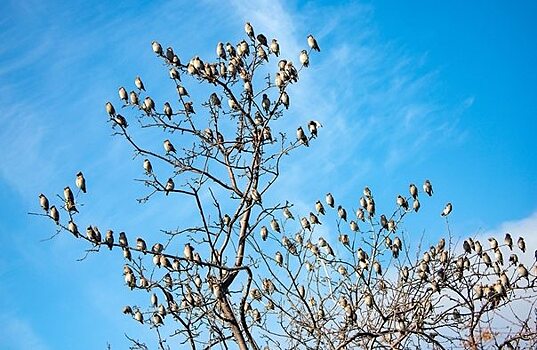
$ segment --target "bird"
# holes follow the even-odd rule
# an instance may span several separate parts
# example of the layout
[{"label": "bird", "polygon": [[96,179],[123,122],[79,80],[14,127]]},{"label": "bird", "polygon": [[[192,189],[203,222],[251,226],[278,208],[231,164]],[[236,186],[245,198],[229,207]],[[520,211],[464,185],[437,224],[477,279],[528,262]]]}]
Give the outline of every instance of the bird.
[{"label": "bird", "polygon": [[269,99],[267,94],[265,92],[262,96],[262,108],[264,109],[265,113],[268,113],[270,108],[270,99]]},{"label": "bird", "polygon": [[154,109],[155,105],[154,102],[151,97],[147,96],[144,100],[142,107],[146,113],[150,114]]},{"label": "bird", "polygon": [[331,193],[327,193],[325,198],[326,202],[330,207],[334,208],[334,198]]},{"label": "bird", "polygon": [[113,232],[112,230],[108,230],[105,237],[105,242],[109,249],[110,250],[112,250],[114,242]]},{"label": "bird", "polygon": [[116,114],[115,109],[111,102],[106,102],[105,106],[106,112],[110,115],[108,116],[112,117]]},{"label": "bird", "polygon": [[71,219],[68,224],[68,229],[74,236],[78,238],[79,237],[79,233],[77,225]]},{"label": "bird", "polygon": [[151,174],[153,169],[152,170],[152,165],[149,159],[145,158],[143,163],[143,167],[146,173],[147,174]]},{"label": "bird", "polygon": [[365,188],[364,186],[363,193],[364,197],[365,195],[365,199],[364,200],[368,198],[372,198],[372,193],[369,187],[367,185]]},{"label": "bird", "polygon": [[119,125],[123,127],[123,128],[127,128],[128,126],[128,124],[125,117],[120,114],[116,114],[116,115],[113,119],[115,123],[115,125]]},{"label": "bird", "polygon": [[160,56],[162,55],[163,51],[161,44],[156,41],[152,41],[152,49],[154,53]]},{"label": "bird", "polygon": [[167,154],[171,152],[176,153],[176,150],[171,142],[167,139],[163,142],[163,144],[164,148]]},{"label": "bird", "polygon": [[280,100],[281,102],[286,108],[287,110],[289,107],[289,97],[288,95],[284,90],[281,94]]},{"label": "bird", "polygon": [[315,204],[315,208],[318,214],[325,215],[325,211],[324,207],[320,201],[318,199]]},{"label": "bird", "polygon": [[48,199],[43,193],[39,194],[39,201],[40,205],[44,211],[48,213],[49,209],[49,203]]},{"label": "bird", "polygon": [[339,205],[337,210],[339,218],[344,219],[342,220],[347,221],[347,214],[345,209],[340,205]]},{"label": "bird", "polygon": [[365,222],[365,217],[364,212],[362,208],[358,208],[356,212],[357,219],[362,221]]},{"label": "bird", "polygon": [[443,210],[441,214],[441,216],[446,217],[452,212],[452,204],[449,202],[448,202]]},{"label": "bird", "polygon": [[413,202],[413,210],[417,213],[419,210],[421,206],[419,200],[416,198]]},{"label": "bird", "polygon": [[222,42],[218,42],[216,50],[217,57],[225,60],[226,58],[226,52],[224,48],[224,44]]},{"label": "bird", "polygon": [[302,128],[303,127],[298,127],[296,132],[297,138],[298,141],[306,146],[310,146],[308,144],[308,139],[305,134]]},{"label": "bird", "polygon": [[309,59],[308,54],[306,50],[302,50],[300,54],[299,59],[300,62],[304,67],[308,67],[309,65]]},{"label": "bird", "polygon": [[526,247],[526,245],[523,237],[519,237],[518,242],[517,240],[517,244],[520,250],[524,253],[525,253]]},{"label": "bird", "polygon": [[309,34],[307,38],[307,41],[310,48],[315,51],[320,52],[320,49],[316,40],[313,36],[314,35]]},{"label": "bird", "polygon": [[193,254],[194,248],[188,243],[187,242],[184,246],[183,254],[185,259],[192,261],[193,259]]},{"label": "bird", "polygon": [[268,42],[266,36],[262,34],[258,34],[257,37],[258,42],[262,45],[268,47]]},{"label": "bird", "polygon": [[142,313],[138,310],[137,310],[134,315],[134,319],[142,324],[144,323],[143,317]]},{"label": "bird", "polygon": [[136,249],[137,249],[145,254],[146,254],[147,248],[146,242],[140,237],[139,236],[136,240]]},{"label": "bird", "polygon": [[168,47],[166,51],[166,58],[169,60],[167,61],[173,62],[176,56],[174,52],[172,47]]},{"label": "bird", "polygon": [[521,263],[520,263],[517,268],[517,272],[520,277],[520,278],[524,278],[528,279],[528,271],[525,266]]},{"label": "bird", "polygon": [[318,128],[322,127],[322,124],[317,121],[312,120],[308,122],[308,127],[310,132],[313,137],[317,137],[318,132]]},{"label": "bird", "polygon": [[409,185],[409,191],[413,199],[416,200],[418,197],[418,190],[416,186],[413,183]]},{"label": "bird", "polygon": [[188,92],[186,88],[180,85],[177,86],[177,91],[179,95],[179,96],[183,97],[181,96],[186,96],[190,97]]},{"label": "bird", "polygon": [[169,71],[169,73],[170,79],[177,80],[181,80],[180,77],[179,72],[175,67],[171,67]]},{"label": "bird", "polygon": [[276,232],[281,233],[281,231],[278,221],[274,218],[273,218],[270,223],[272,230]]},{"label": "bird", "polygon": [[172,178],[169,178],[164,188],[166,197],[169,193],[170,192],[174,190],[174,182]]},{"label": "bird", "polygon": [[290,208],[285,207],[283,210],[283,214],[286,219],[290,219],[294,220],[294,217],[292,213],[289,209]]},{"label": "bird", "polygon": [[387,229],[388,229],[388,221],[385,215],[383,213],[380,217],[380,224],[382,228]]},{"label": "bird", "polygon": [[140,77],[138,75],[135,79],[135,86],[139,89],[137,90],[145,91],[145,88],[143,83]]},{"label": "bird", "polygon": [[427,195],[432,196],[433,192],[433,190],[431,182],[427,179],[424,183],[423,186],[423,190]]},{"label": "bird", "polygon": [[131,104],[136,105],[138,105],[139,101],[138,95],[135,91],[131,91],[129,95],[129,97]]},{"label": "bird", "polygon": [[310,212],[309,215],[309,217],[311,224],[316,224],[321,225],[321,223],[316,215],[312,212]]},{"label": "bird", "polygon": [[281,253],[282,252],[277,251],[275,255],[275,260],[278,265],[281,266],[283,265],[283,257]]},{"label": "bird", "polygon": [[354,220],[351,220],[349,224],[351,230],[355,232],[356,232],[360,229],[359,228],[357,224]]},{"label": "bird", "polygon": [[123,232],[123,231],[119,233],[119,245],[124,248],[127,247],[128,247],[128,241],[125,232]]},{"label": "bird", "polygon": [[128,103],[128,94],[126,90],[122,85],[118,90],[118,92],[120,99],[125,101],[125,103]]},{"label": "bird", "polygon": [[301,225],[304,230],[306,230],[306,229],[310,231],[311,231],[311,226],[309,222],[306,217],[302,217],[301,220]]},{"label": "bird", "polygon": [[165,102],[164,104],[163,111],[166,116],[170,121],[173,114],[173,111],[169,102]]},{"label": "bird", "polygon": [[250,22],[246,22],[244,28],[246,33],[250,38],[255,39],[255,38],[254,30]]},{"label": "bird", "polygon": [[513,241],[511,236],[510,233],[506,233],[505,236],[504,241],[505,243],[509,248],[511,251],[513,248]]},{"label": "bird", "polygon": [[262,226],[260,232],[261,237],[263,241],[266,241],[268,234],[268,230],[266,226]]},{"label": "bird", "polygon": [[72,191],[69,186],[68,186],[64,188],[64,196],[66,204],[66,208],[69,212],[74,211],[74,212],[78,212],[75,205],[74,196]]},{"label": "bird", "polygon": [[277,40],[278,39],[272,39],[270,47],[270,51],[277,57],[278,57],[280,53],[280,49],[279,44]]},{"label": "bird", "polygon": [[76,186],[84,193],[86,193],[86,181],[82,172],[80,170],[76,175]]},{"label": "bird", "polygon": [[401,207],[405,210],[408,210],[409,207],[408,202],[403,196],[399,195],[398,194],[396,201],[397,205]]},{"label": "bird", "polygon": [[498,248],[498,243],[496,239],[492,237],[491,237],[489,238],[488,239],[488,240],[490,244],[491,249],[495,250],[496,249]]}]

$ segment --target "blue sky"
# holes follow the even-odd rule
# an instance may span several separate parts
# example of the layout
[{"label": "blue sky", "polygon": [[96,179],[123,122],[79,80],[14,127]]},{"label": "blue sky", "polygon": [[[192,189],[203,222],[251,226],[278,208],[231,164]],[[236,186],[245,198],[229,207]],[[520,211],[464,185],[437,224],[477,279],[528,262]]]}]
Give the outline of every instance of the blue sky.
[{"label": "blue sky", "polygon": [[103,107],[105,101],[116,98],[119,85],[130,85],[138,74],[155,97],[175,94],[149,46],[153,39],[174,47],[184,61],[198,52],[202,57],[213,57],[216,41],[239,41],[246,19],[257,29],[279,40],[285,55],[296,55],[305,44],[307,33],[315,34],[323,52],[312,57],[312,65],[290,93],[293,103],[283,128],[290,133],[310,119],[322,121],[321,137],[308,149],[303,149],[285,164],[285,174],[272,194],[275,201],[286,199],[305,209],[329,191],[350,207],[356,206],[362,187],[369,185],[380,202],[392,207],[396,194],[407,191],[409,182],[422,183],[426,177],[432,180],[436,195],[423,204],[423,214],[410,219],[408,225],[432,242],[445,232],[445,223],[438,215],[447,200],[455,207],[450,219],[451,231],[458,237],[511,230],[516,234],[534,234],[537,229],[537,146],[534,135],[537,131],[537,27],[537,3],[523,0],[510,7],[508,2],[486,1],[451,1],[441,5],[423,1],[324,2],[262,1],[257,3],[200,1],[184,6],[179,2],[65,2],[61,1],[6,1],[0,23],[0,101],[1,195],[0,242],[6,248],[0,259],[0,338],[5,349],[99,349],[110,343],[115,348],[125,348],[124,332],[146,338],[146,331],[119,313],[123,305],[146,297],[126,292],[121,275],[122,260],[112,253],[103,253],[78,263],[85,247],[66,237],[40,242],[54,232],[50,222],[26,213],[38,210],[37,195],[41,192],[53,197],[82,170],[89,182],[80,220],[150,236],[188,217],[181,202],[157,200],[146,206],[137,205],[135,199],[145,192],[143,187],[131,180],[141,175],[140,162],[122,140],[112,137]]}]

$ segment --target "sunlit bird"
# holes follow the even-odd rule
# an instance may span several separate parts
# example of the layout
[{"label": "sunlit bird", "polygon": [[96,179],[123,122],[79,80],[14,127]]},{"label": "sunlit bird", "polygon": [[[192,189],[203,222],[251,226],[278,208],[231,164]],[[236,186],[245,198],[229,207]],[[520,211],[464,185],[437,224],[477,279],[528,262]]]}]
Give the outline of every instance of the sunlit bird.
[{"label": "sunlit bird", "polygon": [[48,213],[49,209],[49,203],[48,199],[45,195],[41,193],[39,196],[39,201],[40,205],[44,211]]},{"label": "sunlit bird", "polygon": [[445,206],[441,214],[441,216],[446,217],[452,212],[452,205],[449,201]]},{"label": "sunlit bird", "polygon": [[313,36],[314,35],[309,34],[307,38],[308,46],[312,49],[318,52],[320,52],[320,49],[316,40]]}]

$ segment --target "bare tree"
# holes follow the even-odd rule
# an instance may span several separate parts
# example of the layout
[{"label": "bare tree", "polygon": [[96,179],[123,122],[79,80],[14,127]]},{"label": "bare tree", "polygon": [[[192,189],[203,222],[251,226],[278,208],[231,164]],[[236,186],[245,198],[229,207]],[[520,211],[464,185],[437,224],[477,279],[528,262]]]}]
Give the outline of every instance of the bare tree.
[{"label": "bare tree", "polygon": [[[149,189],[138,202],[144,203],[161,194],[194,203],[196,210],[183,228],[164,230],[160,242],[151,242],[109,229],[103,236],[95,223],[77,223],[78,200],[86,191],[84,174],[76,174],[77,195],[67,186],[59,204],[52,206],[43,194],[39,199],[46,216],[56,222],[58,234],[65,230],[88,246],[87,254],[110,248],[125,258],[123,273],[127,289],[150,291],[150,307],[127,305],[122,312],[155,331],[159,349],[193,348],[285,349],[418,348],[537,348],[535,265],[525,267],[516,254],[527,252],[523,238],[514,243],[509,233],[501,243],[492,237],[487,244],[468,237],[460,249],[449,234],[432,247],[414,252],[402,227],[405,216],[417,214],[425,198],[434,194],[428,179],[419,188],[413,184],[397,197],[391,214],[378,214],[372,190],[365,186],[357,208],[349,211],[329,193],[301,214],[290,202],[270,203],[264,198],[279,177],[283,160],[296,149],[314,143],[322,125],[313,120],[297,129],[295,135],[287,136],[282,120],[291,100],[286,88],[298,82],[301,71],[310,65],[310,55],[321,51],[313,35],[306,39],[309,49],[301,50],[298,66],[289,59],[280,59],[279,44],[245,24],[246,37],[236,45],[217,43],[215,61],[203,61],[198,55],[183,63],[170,46],[165,51],[157,41],[151,47],[168,72],[177,92],[177,101],[165,102],[160,109],[137,76],[134,90],[118,89],[122,114],[108,101],[105,108],[115,135],[130,143],[144,173],[140,181]],[[335,223],[339,240],[319,235],[319,225],[329,220]],[[187,89],[204,85],[204,100],[194,104]],[[140,136],[142,128],[150,130],[163,146],[152,148],[146,136]],[[129,337],[132,349],[147,349],[143,342]],[[449,202],[441,213],[447,219],[453,207]],[[158,163],[159,173],[152,167]]]}]

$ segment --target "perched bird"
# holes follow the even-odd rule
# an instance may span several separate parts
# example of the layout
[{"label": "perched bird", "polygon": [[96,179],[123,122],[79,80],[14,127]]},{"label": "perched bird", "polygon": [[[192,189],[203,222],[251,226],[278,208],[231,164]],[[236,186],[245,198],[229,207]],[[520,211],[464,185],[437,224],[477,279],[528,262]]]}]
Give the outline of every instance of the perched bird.
[{"label": "perched bird", "polygon": [[308,46],[312,49],[318,52],[320,52],[320,49],[316,40],[313,36],[314,35],[309,34],[307,38]]},{"label": "perched bird", "polygon": [[367,185],[365,188],[364,186],[363,193],[364,197],[365,195],[365,199],[370,198],[372,198],[372,193],[369,187]]},{"label": "perched bird", "polygon": [[216,50],[217,57],[225,60],[226,58],[226,52],[224,48],[224,44],[222,42],[218,42]]},{"label": "perched bird", "polygon": [[125,88],[123,86],[118,89],[118,93],[121,100],[125,101],[125,103],[128,103],[128,94]]},{"label": "perched bird", "polygon": [[193,260],[193,254],[194,248],[188,243],[187,242],[184,246],[183,254],[184,254],[185,259],[189,260],[189,261]]},{"label": "perched bird", "polygon": [[116,114],[115,109],[111,102],[106,102],[105,106],[106,112],[110,115],[108,116],[112,117]]},{"label": "perched bird", "polygon": [[309,215],[309,220],[311,223],[312,224],[316,224],[321,225],[321,224],[317,216],[312,212],[310,212]]},{"label": "perched bird", "polygon": [[404,209],[404,210],[408,210],[409,208],[408,202],[403,196],[399,195],[398,196],[396,200],[397,205],[398,205]]},{"label": "perched bird", "polygon": [[347,214],[345,209],[340,205],[339,205],[337,210],[339,218],[344,219],[342,220],[347,221]]},{"label": "perched bird", "polygon": [[528,279],[528,271],[525,266],[521,263],[520,263],[517,268],[517,272],[520,278],[524,278]]},{"label": "perched bird", "polygon": [[285,207],[283,210],[283,214],[286,219],[290,219],[294,220],[294,216],[293,215],[289,209],[290,208]]},{"label": "perched bird", "polygon": [[48,213],[49,209],[49,203],[48,199],[45,195],[41,193],[39,196],[39,201],[40,205],[44,211]]},{"label": "perched bird", "polygon": [[418,190],[416,186],[413,183],[409,185],[409,191],[413,199],[416,200],[418,197]]},{"label": "perched bird", "polygon": [[121,231],[119,235],[119,243],[122,248],[128,247],[128,241],[125,232]]},{"label": "perched bird", "polygon": [[136,249],[143,252],[145,254],[146,254],[147,248],[146,242],[140,237],[139,236],[136,240]]},{"label": "perched bird", "polygon": [[270,223],[272,230],[276,232],[281,233],[281,231],[278,221],[274,218],[273,218]]},{"label": "perched bird", "polygon": [[492,249],[494,250],[498,248],[498,243],[496,239],[492,237],[488,238],[489,243],[491,248]]},{"label": "perched bird", "polygon": [[149,159],[145,158],[143,163],[143,167],[146,173],[147,174],[151,174],[153,169],[152,170],[152,165]]},{"label": "perched bird", "polygon": [[169,178],[164,188],[165,193],[166,197],[169,193],[170,192],[174,190],[174,182],[172,178]]},{"label": "perched bird", "polygon": [[325,198],[326,202],[330,207],[334,208],[334,198],[331,193],[327,193]]},{"label": "perched bird", "polygon": [[183,97],[184,96],[190,97],[188,92],[186,88],[180,85],[177,86],[177,91],[179,95],[179,96]]},{"label": "perched bird", "polygon": [[166,59],[167,57],[168,61],[173,62],[175,57],[177,57],[174,52],[172,47],[168,47],[166,51]]},{"label": "perched bird", "polygon": [[365,216],[364,212],[362,208],[358,208],[356,212],[356,215],[357,219],[362,221],[365,222]]},{"label": "perched bird", "polygon": [[246,33],[251,39],[255,39],[254,29],[250,23],[251,22],[246,22],[244,28]]},{"label": "perched bird", "polygon": [[262,45],[268,47],[268,42],[266,36],[262,34],[258,34],[257,37],[258,42]]},{"label": "perched bird", "polygon": [[270,108],[270,104],[271,104],[267,94],[265,92],[262,96],[262,108],[264,109],[265,113],[268,113]]},{"label": "perched bird", "polygon": [[306,229],[310,231],[311,231],[311,226],[307,218],[306,217],[302,217],[301,220],[301,225],[304,230],[306,230]]},{"label": "perched bird", "polygon": [[413,210],[416,212],[418,212],[421,206],[419,200],[416,198],[413,202]]},{"label": "perched bird", "polygon": [[162,55],[163,51],[161,44],[156,41],[152,41],[152,49],[154,53],[160,56]]},{"label": "perched bird", "polygon": [[151,97],[147,96],[144,100],[142,107],[147,114],[151,114],[151,113],[154,109],[155,105],[154,102]]},{"label": "perched bird", "polygon": [[313,137],[317,137],[318,132],[318,128],[322,127],[322,124],[317,121],[312,120],[308,122],[308,127],[310,132]]},{"label": "perched bird", "polygon": [[143,83],[140,77],[138,75],[135,79],[135,86],[140,90],[146,91],[145,90],[145,88]]},{"label": "perched bird", "polygon": [[137,310],[134,315],[134,319],[142,324],[144,323],[143,317],[142,313],[138,310]]},{"label": "perched bird", "polygon": [[452,204],[449,202],[448,202],[443,210],[441,214],[441,216],[446,217],[451,213],[452,209]]},{"label": "perched bird", "polygon": [[289,97],[288,95],[284,90],[281,94],[280,100],[281,102],[286,108],[287,110],[289,107]]},{"label": "perched bird", "polygon": [[64,196],[66,205],[66,209],[70,212],[72,211],[77,212],[79,211],[76,209],[73,192],[71,190],[69,186],[68,186],[64,188]]},{"label": "perched bird", "polygon": [[526,245],[523,237],[519,237],[518,242],[517,240],[517,244],[520,250],[524,253],[525,253],[526,247]]},{"label": "perched bird", "polygon": [[267,241],[266,240],[268,236],[268,230],[266,226],[262,226],[260,231],[260,235],[263,241]]},{"label": "perched bird", "polygon": [[262,199],[260,194],[256,188],[252,188],[250,192],[250,196],[253,201],[261,204],[262,203]]},{"label": "perched bird", "polygon": [[69,232],[71,232],[74,236],[78,238],[79,237],[79,233],[77,225],[71,220],[70,220],[68,224],[68,228]]},{"label": "perched bird", "polygon": [[423,190],[427,195],[432,196],[433,192],[433,190],[431,182],[427,179],[424,183],[423,186]]},{"label": "perched bird", "polygon": [[76,186],[84,193],[86,193],[86,181],[82,172],[78,172],[76,175]]},{"label": "perched bird", "polygon": [[315,204],[315,208],[318,214],[325,215],[325,211],[324,207],[320,201],[318,199]]},{"label": "perched bird", "polygon": [[388,221],[385,215],[383,213],[380,217],[380,224],[382,228],[387,229],[388,229]]},{"label": "perched bird", "polygon": [[164,148],[167,154],[171,152],[176,153],[176,150],[171,142],[167,139],[163,142],[163,144]]},{"label": "perched bird", "polygon": [[113,232],[112,230],[108,230],[105,237],[105,242],[109,249],[110,250],[112,250],[114,242]]},{"label": "perched bird", "polygon": [[277,57],[278,57],[280,53],[280,49],[279,44],[277,41],[277,39],[272,39],[270,47],[270,51]]},{"label": "perched bird", "polygon": [[131,104],[136,105],[138,105],[139,101],[138,95],[135,91],[131,91],[129,95],[129,97]]},{"label": "perched bird", "polygon": [[304,67],[308,67],[309,65],[309,59],[308,54],[306,50],[302,50],[300,54],[299,59],[300,62]]},{"label": "perched bird", "polygon": [[511,236],[510,233],[506,233],[505,236],[504,241],[505,243],[509,248],[511,251],[513,248],[513,241]]},{"label": "perched bird", "polygon": [[296,133],[298,142],[299,141],[306,146],[309,146],[308,141],[308,139],[303,130],[302,127],[298,127]]},{"label": "perched bird", "polygon": [[283,265],[283,258],[282,254],[278,251],[277,251],[275,256],[275,260],[278,265],[281,266]]},{"label": "perched bird", "polygon": [[163,111],[166,116],[170,121],[173,114],[173,111],[169,102],[165,102],[164,104]]},{"label": "perched bird", "polygon": [[96,233],[93,227],[91,225],[86,228],[86,236],[89,240],[93,242],[97,242],[97,238],[98,238]]}]

